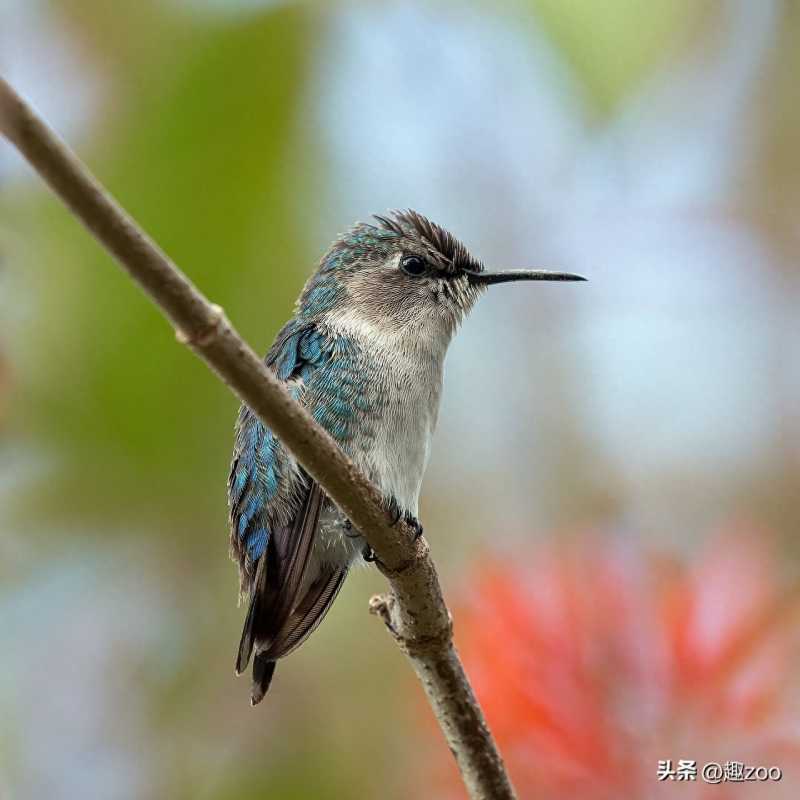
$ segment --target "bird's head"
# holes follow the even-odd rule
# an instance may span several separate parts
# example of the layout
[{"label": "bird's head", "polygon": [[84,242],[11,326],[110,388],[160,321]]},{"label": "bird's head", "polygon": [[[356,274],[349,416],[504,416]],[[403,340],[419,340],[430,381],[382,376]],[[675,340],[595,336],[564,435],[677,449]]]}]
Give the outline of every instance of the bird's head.
[{"label": "bird's head", "polygon": [[308,317],[323,317],[334,323],[345,322],[388,334],[393,331],[404,333],[415,332],[419,337],[448,342],[462,319],[469,312],[484,289],[491,285],[513,281],[540,280],[574,281],[586,279],[574,274],[539,270],[514,270],[502,272],[488,272],[451,233],[414,211],[408,210],[375,217],[376,224],[358,223],[335,241],[322,259],[318,270],[307,283],[298,305],[298,313]]}]

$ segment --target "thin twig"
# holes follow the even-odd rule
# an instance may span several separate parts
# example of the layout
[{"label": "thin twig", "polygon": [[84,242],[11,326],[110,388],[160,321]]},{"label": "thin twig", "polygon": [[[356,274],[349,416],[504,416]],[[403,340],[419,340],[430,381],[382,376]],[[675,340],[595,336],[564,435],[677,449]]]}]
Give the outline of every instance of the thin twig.
[{"label": "thin twig", "polygon": [[455,758],[470,797],[483,800],[509,800],[515,796],[501,758],[453,644],[451,620],[427,543],[404,523],[392,526],[376,489],[299,403],[291,398],[285,388],[231,325],[220,307],[210,303],[110,195],[83,164],[4,80],[0,79],[0,130],[91,232],[102,243],[172,322],[179,341],[189,346],[278,437],[362,533],[379,558],[390,585],[390,594],[371,599],[370,609],[379,616],[412,663]]}]

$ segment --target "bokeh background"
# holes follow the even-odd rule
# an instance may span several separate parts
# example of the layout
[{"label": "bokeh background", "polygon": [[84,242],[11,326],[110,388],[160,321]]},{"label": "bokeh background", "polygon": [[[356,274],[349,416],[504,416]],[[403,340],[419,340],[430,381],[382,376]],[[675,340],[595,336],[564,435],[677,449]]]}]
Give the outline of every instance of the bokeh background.
[{"label": "bokeh background", "polygon": [[[450,350],[444,402],[420,512],[456,616],[456,636],[523,798],[796,797],[800,786],[800,684],[797,604],[800,507],[800,272],[800,103],[800,4],[786,0],[625,0],[309,3],[244,0],[1,0],[0,69],[77,149],[103,181],[255,345],[265,351],[326,244],[352,221],[395,207],[413,207],[449,228],[490,266],[545,266],[584,273],[590,284],[500,286],[481,302]],[[372,570],[353,573],[325,625],[281,668],[267,702],[251,711],[246,680],[232,677],[241,620],[234,565],[227,560],[225,485],[237,402],[183,347],[152,307],[4,143],[0,146],[0,798],[352,798],[461,797],[449,757],[408,667],[365,603],[384,584]],[[781,783],[713,786],[657,780],[657,761],[737,760],[782,767]]]}]

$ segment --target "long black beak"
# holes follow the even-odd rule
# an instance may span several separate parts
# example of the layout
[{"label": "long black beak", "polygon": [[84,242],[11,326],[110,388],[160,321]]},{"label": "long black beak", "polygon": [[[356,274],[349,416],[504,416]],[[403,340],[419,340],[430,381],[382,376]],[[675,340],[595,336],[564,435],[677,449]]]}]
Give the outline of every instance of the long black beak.
[{"label": "long black beak", "polygon": [[587,281],[585,277],[571,273],[542,270],[534,270],[518,269],[499,272],[467,272],[470,282],[483,285],[488,285],[518,281]]}]

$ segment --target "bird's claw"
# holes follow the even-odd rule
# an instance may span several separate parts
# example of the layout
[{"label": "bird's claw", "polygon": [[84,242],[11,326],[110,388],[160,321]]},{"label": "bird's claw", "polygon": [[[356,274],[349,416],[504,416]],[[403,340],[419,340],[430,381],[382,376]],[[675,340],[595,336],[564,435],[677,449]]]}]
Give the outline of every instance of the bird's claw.
[{"label": "bird's claw", "polygon": [[413,515],[407,512],[403,516],[404,522],[411,527],[414,532],[414,541],[418,540],[423,534],[423,527],[419,520]]},{"label": "bird's claw", "polygon": [[423,535],[423,527],[417,518],[409,512],[402,512],[396,499],[393,496],[388,499],[388,510],[391,516],[391,520],[390,524],[395,527],[402,518],[405,523],[411,527],[414,532],[414,541],[418,540]]},{"label": "bird's claw", "polygon": [[[402,519],[412,530],[414,534],[414,541],[416,541],[423,535],[423,526],[415,516],[409,512],[402,512],[396,500],[392,497],[388,502],[388,508],[389,512],[392,516],[391,525],[396,525]],[[362,551],[362,557],[365,562],[370,563],[376,563],[380,566],[382,565],[371,546],[367,544]],[[350,527],[349,521],[345,523],[345,527]]]}]

